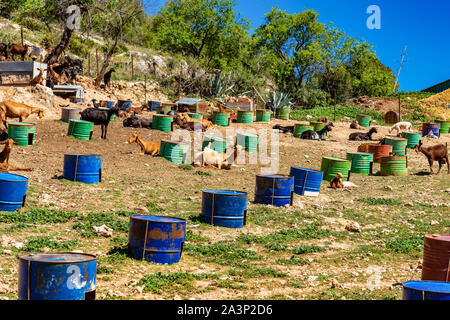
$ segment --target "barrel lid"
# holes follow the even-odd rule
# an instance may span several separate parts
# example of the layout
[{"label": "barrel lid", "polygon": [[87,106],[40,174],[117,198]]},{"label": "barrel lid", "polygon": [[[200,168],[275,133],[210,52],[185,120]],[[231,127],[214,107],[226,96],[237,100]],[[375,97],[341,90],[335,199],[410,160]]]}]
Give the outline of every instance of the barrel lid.
[{"label": "barrel lid", "polygon": [[374,154],[371,153],[361,152],[347,152],[347,154],[358,155],[370,156]]},{"label": "barrel lid", "polygon": [[292,179],[293,177],[294,176],[284,175],[275,174],[273,175],[256,175],[256,177],[267,178],[278,179],[276,178]]},{"label": "barrel lid", "polygon": [[386,136],[386,139],[398,141],[407,141],[407,139],[394,136]]},{"label": "barrel lid", "polygon": [[86,157],[93,157],[91,156],[101,157],[101,155],[99,154],[79,154],[65,153],[64,156],[71,156]]},{"label": "barrel lid", "polygon": [[68,121],[72,122],[81,123],[89,124],[93,124],[93,122],[85,121],[86,120],[75,119],[71,119]]},{"label": "barrel lid", "polygon": [[66,253],[30,253],[19,255],[18,259],[24,260],[45,263],[79,263],[92,261],[96,260],[96,256],[91,254],[64,252]]},{"label": "barrel lid", "polygon": [[323,157],[323,159],[326,159],[335,161],[346,162],[350,162],[350,160],[343,159],[339,158],[329,157]]},{"label": "barrel lid", "polygon": [[182,222],[186,222],[186,220],[181,218],[173,217],[158,216],[148,215],[134,215],[130,216],[130,218],[138,220],[141,220],[155,222],[167,223]]},{"label": "barrel lid", "polygon": [[291,169],[301,170],[305,171],[318,173],[322,173],[322,171],[312,169],[300,167],[291,167]]},{"label": "barrel lid", "polygon": [[32,123],[22,122],[7,122],[8,125],[19,126],[34,126],[37,124]]},{"label": "barrel lid", "polygon": [[424,291],[440,293],[450,293],[450,282],[432,281],[409,281],[404,283],[403,284],[404,289],[405,288]]},{"label": "barrel lid", "polygon": [[28,178],[24,176],[13,174],[5,172],[0,172],[0,180],[3,181],[15,181],[20,182],[29,180],[28,179]]},{"label": "barrel lid", "polygon": [[169,143],[179,145],[189,145],[189,143],[181,141],[175,141],[162,139],[161,142]]},{"label": "barrel lid", "polygon": [[444,241],[450,242],[450,234],[426,234],[425,237],[430,239]]},{"label": "barrel lid", "polygon": [[247,136],[256,137],[257,137],[257,135],[253,133],[249,132],[239,131],[235,132],[239,135]]},{"label": "barrel lid", "polygon": [[247,195],[247,193],[245,192],[240,191],[226,190],[204,190],[201,192],[205,193],[218,194],[226,196]]}]

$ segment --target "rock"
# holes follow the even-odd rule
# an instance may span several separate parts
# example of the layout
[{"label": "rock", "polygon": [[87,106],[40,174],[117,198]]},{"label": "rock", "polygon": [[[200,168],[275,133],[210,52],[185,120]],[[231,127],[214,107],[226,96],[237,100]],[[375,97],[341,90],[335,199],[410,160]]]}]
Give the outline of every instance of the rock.
[{"label": "rock", "polygon": [[201,269],[205,269],[208,267],[204,264],[202,264],[198,267]]},{"label": "rock", "polygon": [[0,294],[4,294],[8,292],[8,286],[4,284],[1,284],[0,282]]},{"label": "rock", "polygon": [[393,190],[392,186],[388,185],[383,187],[385,188],[384,189],[388,190],[393,191]]},{"label": "rock", "polygon": [[356,222],[353,221],[349,223],[345,226],[345,230],[352,232],[356,232],[360,233],[361,232],[361,228],[359,224]]},{"label": "rock", "polygon": [[342,285],[340,284],[339,283],[336,279],[331,279],[331,288],[342,288]]},{"label": "rock", "polygon": [[112,237],[113,233],[113,229],[106,226],[107,225],[103,225],[99,227],[93,226],[94,233],[95,232],[96,232],[98,236],[108,237]]},{"label": "rock", "polygon": [[309,156],[305,154],[304,156],[307,160],[309,157]]},{"label": "rock", "polygon": [[430,221],[430,225],[433,225],[431,226],[435,225],[439,225],[439,222],[435,220],[431,220],[433,221]]},{"label": "rock", "polygon": [[12,251],[7,249],[4,249],[2,252],[2,254],[7,255],[11,255],[12,253]]},{"label": "rock", "polygon": [[17,249],[20,249],[24,247],[24,243],[20,242],[13,241],[12,244],[13,247]]},{"label": "rock", "polygon": [[136,290],[140,293],[142,293],[144,289],[145,286],[143,285],[141,286],[136,286]]},{"label": "rock", "polygon": [[310,115],[306,115],[306,120],[311,120],[314,118]]},{"label": "rock", "polygon": [[409,202],[405,203],[405,206],[408,207],[413,207],[414,205],[414,203],[412,202]]},{"label": "rock", "polygon": [[139,207],[137,208],[136,208],[133,210],[137,213],[144,214],[148,214],[149,212],[148,208],[144,207]]}]

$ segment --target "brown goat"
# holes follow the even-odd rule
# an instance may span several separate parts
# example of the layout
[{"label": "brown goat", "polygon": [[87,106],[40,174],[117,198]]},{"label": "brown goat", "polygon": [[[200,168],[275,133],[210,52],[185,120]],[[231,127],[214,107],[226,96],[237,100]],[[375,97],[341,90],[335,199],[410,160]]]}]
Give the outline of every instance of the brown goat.
[{"label": "brown goat", "polygon": [[44,116],[44,109],[32,107],[27,105],[9,100],[5,100],[7,101],[0,102],[0,118],[3,122],[6,129],[7,127],[6,118],[19,118],[19,121],[22,122],[30,116],[30,114],[37,113],[39,118],[42,119]]},{"label": "brown goat", "polygon": [[15,55],[19,55],[22,57],[22,61],[24,61],[27,54],[28,49],[28,45],[24,45],[24,46],[17,44],[10,44],[9,47],[8,52],[8,56],[10,56],[11,57],[13,61],[15,61],[14,57]]},{"label": "brown goat", "polygon": [[39,73],[35,78],[31,79],[29,84],[32,86],[36,86],[38,84],[44,85],[44,81],[43,72],[47,69],[39,68],[38,67]]},{"label": "brown goat", "polygon": [[0,172],[17,171],[30,171],[33,169],[29,168],[22,168],[11,166],[9,163],[9,158],[13,145],[17,145],[19,144],[11,139],[7,139],[7,140],[0,142],[0,145],[6,145],[0,154]]},{"label": "brown goat", "polygon": [[130,137],[128,141],[129,144],[135,143],[135,142],[139,145],[141,149],[141,153],[137,153],[137,155],[143,155],[148,154],[153,156],[157,156],[160,152],[160,148],[161,144],[159,143],[152,142],[146,141],[136,134],[134,132]]},{"label": "brown goat", "polygon": [[438,175],[440,171],[442,166],[443,165],[447,164],[448,174],[450,174],[450,165],[448,155],[448,147],[447,142],[445,146],[441,144],[430,147],[422,147],[422,141],[420,140],[418,145],[416,145],[415,150],[417,152],[421,152],[427,157],[430,167],[431,175],[434,174],[432,167],[435,160],[439,162],[439,168],[437,173]]},{"label": "brown goat", "polygon": [[330,182],[330,187],[334,189],[340,188],[344,188],[344,185],[342,181],[343,175],[341,173],[337,173],[335,177]]},{"label": "brown goat", "polygon": [[359,125],[357,121],[356,120],[352,120],[354,121],[350,124],[350,128],[353,129],[359,129]]}]

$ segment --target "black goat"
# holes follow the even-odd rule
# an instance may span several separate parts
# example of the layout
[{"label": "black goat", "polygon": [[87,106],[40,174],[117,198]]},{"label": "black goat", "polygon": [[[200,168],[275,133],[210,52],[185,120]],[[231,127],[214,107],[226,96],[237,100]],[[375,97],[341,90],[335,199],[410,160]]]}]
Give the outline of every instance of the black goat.
[{"label": "black goat", "polygon": [[378,133],[376,128],[374,127],[372,127],[367,133],[357,132],[350,134],[349,139],[350,140],[358,141],[367,140],[372,140],[372,136],[374,133]]},{"label": "black goat", "polygon": [[117,71],[113,68],[112,68],[107,72],[105,73],[104,78],[105,87],[106,87],[110,88],[110,84],[111,78],[113,72],[115,72]]},{"label": "black goat", "polygon": [[99,108],[101,107],[101,103],[99,101],[98,103],[96,99],[92,99],[93,107],[98,109]]},{"label": "black goat", "polygon": [[94,123],[94,125],[101,125],[102,134],[101,137],[102,139],[106,139],[107,134],[107,130],[110,120],[111,116],[114,114],[119,117],[119,108],[114,107],[108,110],[104,110],[93,108],[88,108],[80,112],[81,116],[81,120],[89,121]]},{"label": "black goat", "polygon": [[324,128],[317,132],[310,130],[304,131],[301,136],[301,139],[316,140],[325,140],[323,137],[324,134],[328,132],[332,131],[332,129],[330,125],[326,125]]},{"label": "black goat", "polygon": [[284,133],[293,133],[294,129],[294,126],[282,126],[278,124],[279,125],[275,125],[272,129],[278,129],[280,131]]},{"label": "black goat", "polygon": [[124,127],[143,128],[147,128],[151,129],[152,127],[152,121],[151,119],[143,118],[139,118],[134,115],[131,115],[130,117],[123,120],[123,125]]}]

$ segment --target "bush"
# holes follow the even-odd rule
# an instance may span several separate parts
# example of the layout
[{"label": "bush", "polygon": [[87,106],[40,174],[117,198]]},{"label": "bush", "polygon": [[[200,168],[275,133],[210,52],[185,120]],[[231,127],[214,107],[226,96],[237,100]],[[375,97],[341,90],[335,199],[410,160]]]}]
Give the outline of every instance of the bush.
[{"label": "bush", "polygon": [[[356,120],[356,115],[364,113],[372,116],[372,119],[377,121],[376,125],[377,124],[384,124],[384,115],[372,110],[363,110],[355,106],[336,106],[336,120],[338,121],[346,116]],[[306,120],[306,116],[309,115],[313,116],[314,120],[320,117],[326,117],[331,120],[333,119],[334,115],[334,106],[329,106],[327,107],[319,107],[311,109],[305,110],[295,110],[291,112],[291,119],[296,120]]]},{"label": "bush", "polygon": [[293,100],[295,101],[297,105],[301,106],[301,109],[311,109],[317,107],[324,107],[328,105],[329,94],[324,91],[318,89],[314,89],[305,87],[303,87],[293,92],[292,95]]}]

